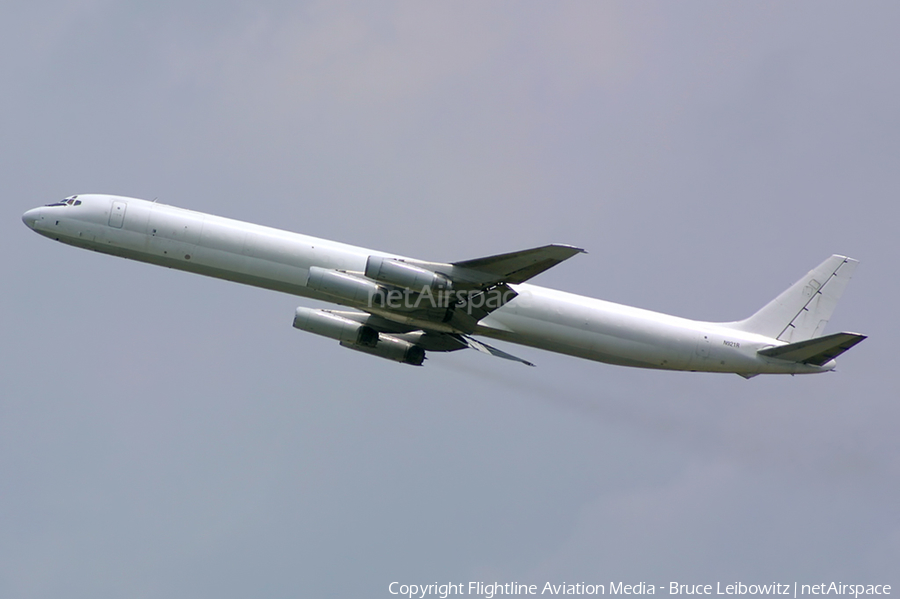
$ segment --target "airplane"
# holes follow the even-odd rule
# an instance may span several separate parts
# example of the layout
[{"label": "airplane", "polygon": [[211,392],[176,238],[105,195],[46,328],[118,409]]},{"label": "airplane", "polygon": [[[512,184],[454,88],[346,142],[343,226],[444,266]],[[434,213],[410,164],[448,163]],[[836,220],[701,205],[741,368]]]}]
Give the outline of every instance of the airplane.
[{"label": "airplane", "polygon": [[846,331],[823,336],[823,331],[858,262],[847,257],[834,254],[753,315],[737,322],[696,321],[537,286],[525,282],[585,250],[568,245],[552,244],[516,252],[454,262],[423,261],[129,197],[91,194],[77,195],[25,212],[23,222],[40,235],[77,247],[336,304],[349,310],[296,308],[293,327],[339,341],[344,347],[401,363],[422,366],[428,352],[447,352],[470,348],[494,356],[534,365],[477,338],[485,337],[615,365],[664,370],[734,373],[748,379],[759,374],[807,374],[833,371],[836,358],[867,337]]}]

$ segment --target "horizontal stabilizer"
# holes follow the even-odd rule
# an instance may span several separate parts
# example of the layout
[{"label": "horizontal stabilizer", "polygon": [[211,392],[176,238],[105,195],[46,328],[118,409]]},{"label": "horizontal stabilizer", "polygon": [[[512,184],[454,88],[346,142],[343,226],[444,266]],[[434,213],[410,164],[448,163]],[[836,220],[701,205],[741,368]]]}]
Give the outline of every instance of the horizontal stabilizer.
[{"label": "horizontal stabilizer", "polygon": [[586,250],[572,246],[555,244],[504,254],[453,263],[453,277],[465,276],[465,271],[475,271],[478,276],[472,278],[481,279],[487,282],[501,282],[513,284],[521,283]]},{"label": "horizontal stabilizer", "polygon": [[866,336],[854,333],[843,332],[826,336],[764,349],[759,351],[759,355],[801,363],[821,366],[850,349],[866,338]]}]

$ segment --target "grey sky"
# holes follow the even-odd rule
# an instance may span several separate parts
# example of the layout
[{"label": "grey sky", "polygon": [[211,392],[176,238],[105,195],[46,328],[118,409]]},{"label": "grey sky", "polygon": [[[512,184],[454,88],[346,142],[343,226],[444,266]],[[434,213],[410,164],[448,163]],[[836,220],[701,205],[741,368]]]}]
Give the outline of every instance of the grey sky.
[{"label": "grey sky", "polygon": [[[900,140],[898,6],[889,2],[485,3],[116,2],[7,2],[0,6],[0,176],[6,186],[0,241],[5,282],[0,320],[0,597],[388,597],[388,582],[482,581],[568,582],[861,582],[900,585],[900,458],[896,339]],[[68,248],[33,234],[18,220],[25,209],[87,191],[135,196],[425,259],[458,260],[556,242],[576,244],[590,251],[536,278],[535,283],[693,318],[729,320],[747,316],[833,252],[862,260],[828,330],[870,334],[829,376],[759,378],[634,371],[517,347],[535,369],[469,352],[435,356],[420,370],[355,353],[290,327],[294,307],[309,301]]]}]

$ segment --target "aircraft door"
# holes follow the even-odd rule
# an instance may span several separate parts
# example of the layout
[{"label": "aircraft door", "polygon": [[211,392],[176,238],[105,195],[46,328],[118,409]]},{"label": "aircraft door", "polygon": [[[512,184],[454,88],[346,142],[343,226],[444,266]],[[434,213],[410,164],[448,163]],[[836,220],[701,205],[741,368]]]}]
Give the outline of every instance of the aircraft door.
[{"label": "aircraft door", "polygon": [[123,201],[113,200],[108,223],[110,227],[118,228],[122,228],[126,211],[127,203]]}]

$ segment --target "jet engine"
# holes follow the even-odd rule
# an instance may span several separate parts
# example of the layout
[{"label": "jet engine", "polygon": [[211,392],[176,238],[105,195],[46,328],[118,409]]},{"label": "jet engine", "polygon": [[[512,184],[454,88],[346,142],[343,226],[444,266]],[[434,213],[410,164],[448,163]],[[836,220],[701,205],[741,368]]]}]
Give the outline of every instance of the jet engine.
[{"label": "jet engine", "polygon": [[328,311],[318,310],[302,307],[298,307],[296,311],[293,326],[298,329],[338,340],[342,343],[367,347],[375,347],[380,339],[377,331],[363,324]]},{"label": "jet engine", "polygon": [[379,332],[364,324],[329,311],[298,307],[296,311],[293,326],[298,329],[337,340],[345,347],[398,362],[419,366],[425,361],[425,350],[412,342]]},{"label": "jet engine", "polygon": [[387,289],[375,282],[349,273],[317,267],[310,267],[307,285],[310,289],[321,292],[346,301],[351,304],[364,305],[382,305]]},{"label": "jet engine", "polygon": [[443,274],[435,272],[419,266],[396,260],[374,256],[369,256],[364,274],[370,279],[420,292],[425,287],[435,290],[452,290],[452,282],[450,278]]},{"label": "jet engine", "polygon": [[374,347],[359,345],[355,345],[341,342],[342,346],[369,354],[388,359],[398,362],[417,366],[421,366],[425,359],[425,350],[419,346],[405,340],[383,333],[379,333],[377,343]]}]

